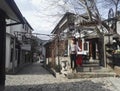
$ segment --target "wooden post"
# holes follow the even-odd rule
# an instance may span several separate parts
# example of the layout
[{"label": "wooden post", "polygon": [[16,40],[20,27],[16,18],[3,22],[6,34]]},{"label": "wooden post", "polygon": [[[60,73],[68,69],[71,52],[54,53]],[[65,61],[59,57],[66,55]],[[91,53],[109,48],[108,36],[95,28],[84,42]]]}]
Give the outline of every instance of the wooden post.
[{"label": "wooden post", "polygon": [[92,51],[93,47],[92,49],[92,41],[90,39],[90,45],[89,43],[90,49],[89,47],[90,53],[90,57],[89,62],[93,62],[93,58]]},{"label": "wooden post", "polygon": [[59,36],[58,34],[58,46],[57,44],[58,48],[58,59],[59,71],[60,73],[60,53],[59,52],[60,48],[58,47],[60,47],[59,43],[60,45],[59,41],[60,43]]},{"label": "wooden post", "polygon": [[96,40],[94,40],[94,42],[92,44],[92,54],[93,56],[92,55],[93,59],[96,59]]},{"label": "wooden post", "polygon": [[[105,40],[105,36],[103,36],[103,55],[104,67],[107,67],[107,63],[106,60],[107,62],[106,57],[106,53]],[[114,61],[114,60],[113,59],[113,61]]]},{"label": "wooden post", "polygon": [[5,86],[5,55],[6,41],[6,24],[5,19],[6,15],[4,11],[2,10],[0,10],[0,91],[3,91]]},{"label": "wooden post", "polygon": [[12,66],[12,70],[14,74],[15,72],[15,64],[16,52],[15,54],[16,50],[15,46],[16,44],[16,37],[14,38],[13,49],[13,55]]}]

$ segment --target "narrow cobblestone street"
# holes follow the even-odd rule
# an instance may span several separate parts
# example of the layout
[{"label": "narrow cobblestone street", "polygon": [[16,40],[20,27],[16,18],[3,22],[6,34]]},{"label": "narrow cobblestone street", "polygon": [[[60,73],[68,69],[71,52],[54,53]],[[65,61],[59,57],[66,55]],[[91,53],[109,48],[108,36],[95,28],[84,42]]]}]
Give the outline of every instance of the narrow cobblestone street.
[{"label": "narrow cobblestone street", "polygon": [[[120,91],[120,90],[118,86],[120,83],[120,78],[112,78],[114,77],[106,78],[92,78],[76,79],[68,79],[62,75],[56,78],[52,75],[45,69],[44,69],[40,63],[35,63],[33,64],[28,66],[22,69],[18,74],[14,75],[6,75],[6,90],[4,91]],[[116,82],[117,80],[117,84]]]}]

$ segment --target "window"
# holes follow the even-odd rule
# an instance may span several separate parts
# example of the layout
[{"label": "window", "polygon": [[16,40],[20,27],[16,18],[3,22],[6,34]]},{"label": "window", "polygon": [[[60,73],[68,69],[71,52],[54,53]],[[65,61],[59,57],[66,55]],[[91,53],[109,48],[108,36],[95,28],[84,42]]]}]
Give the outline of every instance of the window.
[{"label": "window", "polygon": [[84,50],[88,50],[88,43],[86,41],[84,44]]},{"label": "window", "polygon": [[10,62],[14,61],[13,60],[13,48],[11,48],[11,51]]}]

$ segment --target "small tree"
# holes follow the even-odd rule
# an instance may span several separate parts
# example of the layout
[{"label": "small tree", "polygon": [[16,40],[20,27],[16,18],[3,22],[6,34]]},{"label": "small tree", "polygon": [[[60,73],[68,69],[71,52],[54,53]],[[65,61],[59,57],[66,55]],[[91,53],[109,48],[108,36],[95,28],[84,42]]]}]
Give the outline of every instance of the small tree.
[{"label": "small tree", "polygon": [[33,59],[34,53],[38,53],[39,55],[39,52],[37,48],[38,46],[38,41],[34,38],[32,38],[31,41],[31,58],[33,63],[34,57]]}]

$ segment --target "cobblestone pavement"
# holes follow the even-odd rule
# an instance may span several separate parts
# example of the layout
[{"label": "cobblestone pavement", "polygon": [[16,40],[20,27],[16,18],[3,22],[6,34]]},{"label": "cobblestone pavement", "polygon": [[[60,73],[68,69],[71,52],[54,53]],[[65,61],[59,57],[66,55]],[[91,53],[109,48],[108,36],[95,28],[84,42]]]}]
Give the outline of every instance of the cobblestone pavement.
[{"label": "cobblestone pavement", "polygon": [[120,91],[120,87],[119,89],[120,83],[120,78],[115,78],[111,77],[107,78],[92,78],[76,79],[67,79],[65,76],[61,75],[60,76],[56,78],[52,75],[46,70],[42,67],[40,63],[35,63],[29,66],[24,68],[19,74],[13,75],[7,75],[6,78],[6,90],[4,91]]}]

